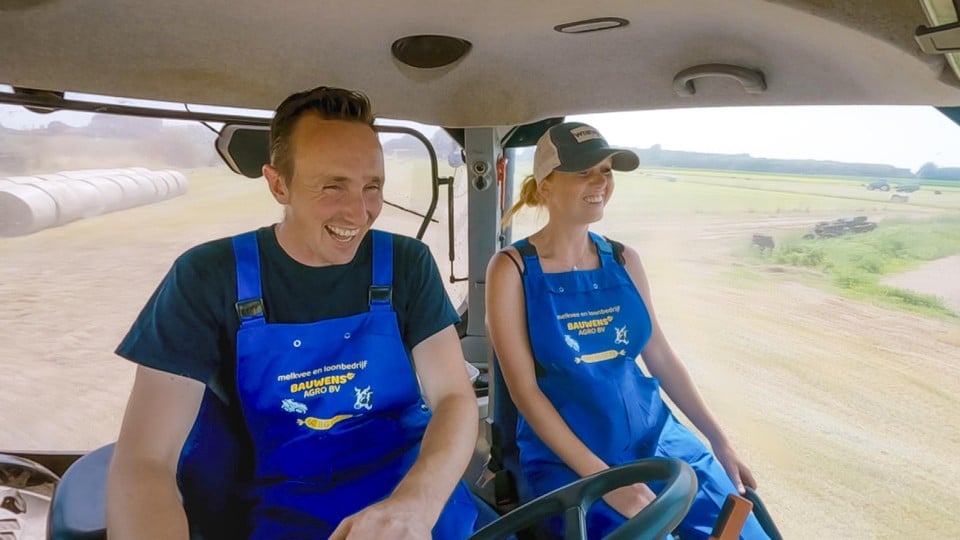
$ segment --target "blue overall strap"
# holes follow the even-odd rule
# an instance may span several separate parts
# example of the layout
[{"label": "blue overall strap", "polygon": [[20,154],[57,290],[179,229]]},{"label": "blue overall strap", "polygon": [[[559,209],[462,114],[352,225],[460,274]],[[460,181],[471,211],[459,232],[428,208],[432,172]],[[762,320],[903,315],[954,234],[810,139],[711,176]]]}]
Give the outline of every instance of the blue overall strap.
[{"label": "blue overall strap", "polygon": [[612,244],[603,237],[593,232],[589,232],[590,237],[596,245],[598,250],[601,266],[605,267],[609,265],[616,265],[616,258],[615,260]]},{"label": "blue overall strap", "polygon": [[372,283],[369,289],[368,298],[369,306],[371,311],[392,309],[393,248],[393,238],[390,233],[371,229],[372,241]]},{"label": "blue overall strap", "polygon": [[526,237],[514,243],[513,246],[522,257],[524,264],[524,273],[533,276],[538,276],[543,274],[536,248],[529,242]]},{"label": "blue overall strap", "polygon": [[241,322],[241,326],[260,325],[265,324],[265,313],[261,289],[260,266],[259,253],[256,232],[252,231],[233,237],[233,243],[235,255],[237,279],[237,298],[236,309]]}]

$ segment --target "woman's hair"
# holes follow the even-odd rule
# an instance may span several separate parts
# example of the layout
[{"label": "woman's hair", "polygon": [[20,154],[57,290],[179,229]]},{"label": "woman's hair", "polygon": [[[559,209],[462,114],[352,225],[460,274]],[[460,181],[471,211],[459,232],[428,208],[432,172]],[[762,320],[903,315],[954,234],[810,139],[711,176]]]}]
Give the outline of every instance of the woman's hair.
[{"label": "woman's hair", "polygon": [[538,189],[538,183],[532,173],[523,180],[517,202],[506,212],[501,221],[501,226],[506,227],[511,221],[514,215],[524,206],[536,207],[542,206],[545,202]]},{"label": "woman's hair", "polygon": [[332,87],[321,86],[316,88],[291,95],[279,105],[271,122],[269,140],[270,162],[280,173],[288,185],[293,175],[289,138],[297,121],[306,114],[313,113],[326,120],[339,120],[359,122],[372,127],[375,119],[368,99],[362,92]]}]

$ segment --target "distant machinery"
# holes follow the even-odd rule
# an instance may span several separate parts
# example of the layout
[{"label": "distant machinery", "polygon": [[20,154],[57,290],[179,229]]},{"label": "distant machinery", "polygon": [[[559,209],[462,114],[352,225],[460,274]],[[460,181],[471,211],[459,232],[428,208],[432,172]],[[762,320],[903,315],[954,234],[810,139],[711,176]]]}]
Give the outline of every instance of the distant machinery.
[{"label": "distant machinery", "polygon": [[812,239],[831,238],[851,234],[865,233],[876,229],[877,224],[868,220],[867,216],[859,216],[852,218],[843,218],[827,222],[820,222],[816,224],[813,231],[804,235],[803,239]]}]

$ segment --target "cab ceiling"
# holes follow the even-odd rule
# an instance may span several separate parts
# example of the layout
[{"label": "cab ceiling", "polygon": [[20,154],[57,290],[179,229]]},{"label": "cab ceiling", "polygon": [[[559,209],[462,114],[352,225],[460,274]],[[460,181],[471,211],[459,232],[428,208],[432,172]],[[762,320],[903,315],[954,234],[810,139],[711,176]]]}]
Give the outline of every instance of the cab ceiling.
[{"label": "cab ceiling", "polygon": [[[302,0],[236,2],[225,0],[147,2],[139,0],[6,0],[0,6],[0,83],[20,87],[201,104],[270,109],[289,93],[322,84],[361,89],[372,98],[377,115],[457,127],[519,124],[565,114],[626,110],[713,106],[804,104],[897,104],[960,105],[960,86],[943,56],[922,54],[913,36],[917,26],[927,24],[919,1],[905,0],[705,0],[585,1],[429,0],[418,1]],[[398,64],[389,51],[395,39],[416,34],[443,34],[467,39],[473,46],[466,58],[451,67],[420,70]],[[672,89],[673,76],[688,67],[712,63],[732,64],[763,72],[768,88],[763,94],[747,94],[733,79],[700,80],[694,97],[679,97]],[[630,21],[625,28],[566,36],[555,31],[556,25],[598,17],[619,17]]]}]

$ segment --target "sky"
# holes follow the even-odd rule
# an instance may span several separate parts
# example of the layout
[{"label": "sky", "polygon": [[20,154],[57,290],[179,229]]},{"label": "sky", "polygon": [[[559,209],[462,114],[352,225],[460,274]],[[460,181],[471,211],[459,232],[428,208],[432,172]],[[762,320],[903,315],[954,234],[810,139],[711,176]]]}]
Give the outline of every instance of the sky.
[{"label": "sky", "polygon": [[[659,143],[663,149],[730,154],[749,154],[755,157],[828,160],[851,162],[889,164],[915,171],[929,160],[941,167],[960,167],[960,127],[933,108],[917,106],[807,106],[790,107],[684,109],[572,116],[567,119],[590,123],[603,134],[610,144],[646,148]],[[16,128],[42,127],[53,121],[60,121],[73,126],[82,126],[89,122],[90,114],[65,111],[42,115],[31,113],[19,107],[0,106],[0,125]],[[115,100],[129,104],[140,104],[135,100]],[[172,108],[183,109],[180,104],[167,104]],[[217,112],[233,112],[220,108]]]},{"label": "sky", "polygon": [[611,145],[627,145],[644,149],[659,143],[663,149],[732,154],[747,153],[755,157],[810,159],[890,164],[914,170],[931,160],[941,167],[960,167],[960,127],[932,107],[852,106],[686,109],[571,116],[567,120],[583,121],[596,127]]}]

